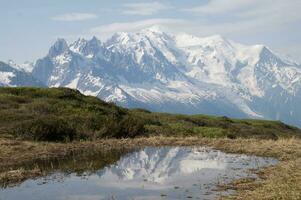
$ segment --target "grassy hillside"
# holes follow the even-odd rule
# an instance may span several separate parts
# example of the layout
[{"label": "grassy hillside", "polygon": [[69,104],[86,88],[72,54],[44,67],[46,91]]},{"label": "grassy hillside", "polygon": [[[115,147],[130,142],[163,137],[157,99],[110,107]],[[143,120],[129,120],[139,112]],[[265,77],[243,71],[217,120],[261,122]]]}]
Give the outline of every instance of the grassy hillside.
[{"label": "grassy hillside", "polygon": [[97,98],[83,95],[75,90],[64,88],[53,88],[49,89],[35,88],[0,88],[0,137],[13,138],[19,138],[28,140],[47,141],[92,140],[102,138],[119,138],[156,135],[173,136],[193,136],[208,137],[212,138],[221,137],[235,138],[239,137],[248,138],[262,138],[275,139],[282,137],[301,136],[301,130],[276,121],[250,120],[242,120],[232,119],[225,117],[215,117],[203,115],[195,115],[191,116],[160,113],[152,113],[146,110],[140,109],[134,109],[130,110],[102,101]]}]

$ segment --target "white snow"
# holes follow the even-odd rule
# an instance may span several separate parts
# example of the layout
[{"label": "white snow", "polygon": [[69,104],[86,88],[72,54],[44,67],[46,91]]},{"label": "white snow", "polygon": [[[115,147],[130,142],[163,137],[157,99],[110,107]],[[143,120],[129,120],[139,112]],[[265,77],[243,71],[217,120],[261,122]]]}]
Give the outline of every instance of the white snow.
[{"label": "white snow", "polygon": [[79,38],[79,39],[69,46],[69,49],[75,53],[81,54],[81,48],[87,44],[87,40],[86,40],[83,38]]},{"label": "white snow", "polygon": [[21,69],[28,73],[31,73],[34,68],[34,63],[28,62],[26,62],[20,65],[20,69]]},{"label": "white snow", "polygon": [[105,101],[110,102],[124,102],[126,100],[126,96],[124,92],[121,88],[117,87],[107,86],[105,89],[106,91],[110,91],[111,94],[106,97],[105,100]]},{"label": "white snow", "polygon": [[68,54],[62,54],[58,56],[57,56],[54,58],[55,62],[59,65],[63,65],[69,63],[71,60],[72,59],[70,55]]},{"label": "white snow", "polygon": [[80,78],[80,74],[77,74],[76,76],[69,84],[65,85],[65,87],[72,88],[72,89],[76,89],[78,84],[78,82]]},{"label": "white snow", "polygon": [[23,71],[29,73],[31,73],[34,67],[34,63],[30,62],[27,61],[22,64],[20,64],[20,65],[16,63],[12,60],[8,60],[7,64],[8,62],[8,66],[9,65],[14,68],[18,70]]},{"label": "white snow", "polygon": [[15,74],[12,72],[0,72],[0,84],[6,85],[7,86],[13,86],[11,85],[10,85],[11,79],[11,78],[15,77]]}]

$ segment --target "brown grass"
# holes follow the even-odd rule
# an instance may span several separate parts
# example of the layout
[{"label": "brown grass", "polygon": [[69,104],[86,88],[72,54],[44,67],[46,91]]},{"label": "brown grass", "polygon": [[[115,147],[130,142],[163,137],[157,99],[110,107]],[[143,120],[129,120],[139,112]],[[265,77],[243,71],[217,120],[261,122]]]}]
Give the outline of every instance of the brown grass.
[{"label": "brown grass", "polygon": [[22,181],[29,177],[38,176],[42,174],[37,170],[27,171],[22,169],[18,171],[16,166],[21,166],[25,163],[43,159],[51,159],[64,157],[73,153],[85,153],[93,151],[106,151],[114,149],[133,149],[145,146],[154,146],[175,145],[179,146],[194,145],[204,145],[213,147],[222,150],[226,152],[252,154],[260,156],[271,156],[279,159],[280,163],[276,166],[264,169],[258,172],[262,180],[244,179],[238,180],[227,186],[222,186],[226,189],[229,188],[237,190],[237,195],[229,197],[222,197],[222,199],[283,199],[294,200],[301,199],[301,139],[288,139],[270,140],[248,139],[211,139],[192,137],[185,138],[173,137],[152,137],[150,138],[122,139],[113,139],[94,141],[77,142],[62,144],[64,143],[41,143],[22,141],[17,141],[5,139],[0,139],[0,169],[2,169],[2,173],[0,173],[0,183],[7,182],[17,182]]},{"label": "brown grass", "polygon": [[33,178],[35,177],[42,176],[43,174],[43,173],[40,169],[24,170],[23,168],[19,168],[21,169],[7,171],[5,172],[0,173],[0,181],[1,181],[0,185],[1,187],[12,186],[17,184],[29,178]]}]

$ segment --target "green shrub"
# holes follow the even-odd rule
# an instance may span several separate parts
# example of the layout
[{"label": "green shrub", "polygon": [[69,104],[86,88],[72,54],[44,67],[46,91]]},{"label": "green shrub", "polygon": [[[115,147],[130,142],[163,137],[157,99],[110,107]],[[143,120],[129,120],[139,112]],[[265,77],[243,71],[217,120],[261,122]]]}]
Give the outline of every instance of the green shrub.
[{"label": "green shrub", "polygon": [[145,128],[147,135],[165,136],[174,135],[178,134],[176,133],[173,134],[173,133],[169,126],[165,125],[158,125],[148,124],[143,128]]},{"label": "green shrub", "polygon": [[[147,123],[142,119],[129,115],[128,115],[124,117],[121,122],[120,124],[121,128],[122,126],[121,137],[135,137],[140,135],[144,135],[145,131],[144,125]],[[119,137],[118,135],[117,137]]]},{"label": "green shrub", "polygon": [[100,132],[100,136],[109,137],[121,138],[134,137],[144,135],[146,131],[145,130],[144,126],[146,123],[144,120],[130,115],[126,115],[120,120],[115,119],[117,118],[111,117],[107,117],[103,126],[102,130]]},{"label": "green shrub", "polygon": [[221,128],[205,127],[194,127],[193,131],[195,131],[193,132],[204,137],[213,138],[226,137],[227,135],[227,134],[226,130]]},{"label": "green shrub", "polygon": [[26,106],[26,110],[37,115],[48,115],[56,112],[57,111],[55,105],[51,104],[46,101],[35,101],[30,104],[27,104]]},{"label": "green shrub", "polygon": [[76,130],[70,126],[68,122],[54,116],[46,116],[48,117],[43,117],[39,119],[34,120],[27,122],[21,123],[19,127],[17,127],[16,132],[16,134],[22,137],[22,138],[31,139],[39,141],[56,141],[54,142],[63,141],[72,141],[76,136]]}]

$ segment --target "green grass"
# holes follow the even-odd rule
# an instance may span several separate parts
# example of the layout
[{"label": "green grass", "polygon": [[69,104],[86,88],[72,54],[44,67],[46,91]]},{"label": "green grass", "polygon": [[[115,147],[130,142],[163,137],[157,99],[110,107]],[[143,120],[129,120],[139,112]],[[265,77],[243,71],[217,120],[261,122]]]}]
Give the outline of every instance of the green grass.
[{"label": "green grass", "polygon": [[193,129],[195,134],[200,135],[204,137],[215,138],[223,137],[227,136],[227,132],[226,129],[221,128],[209,127],[194,127],[194,129]]},{"label": "green grass", "polygon": [[0,88],[0,137],[20,138],[28,140],[49,141],[92,140],[102,138],[125,138],[130,137],[159,135],[168,136],[196,136],[214,138],[222,137],[235,138],[250,138],[277,139],[281,137],[300,137],[301,131],[295,127],[289,126],[279,121],[245,120],[232,119],[225,117],[219,117],[203,115],[194,115],[190,116],[186,115],[159,113],[153,113],[144,109],[133,109],[131,110],[119,107],[112,103],[107,103],[95,97],[85,96],[75,90],[64,88],[22,88]]},{"label": "green grass", "polygon": [[64,141],[86,139],[92,139],[110,137],[133,137],[143,131],[143,124],[140,124],[140,120],[126,110],[113,104],[102,101],[94,97],[87,97],[74,90],[64,88],[56,89],[24,88],[0,88],[0,134],[13,137],[18,137],[31,140],[56,141]]}]

